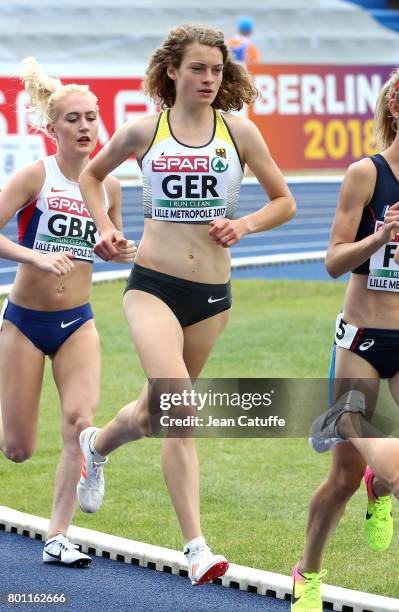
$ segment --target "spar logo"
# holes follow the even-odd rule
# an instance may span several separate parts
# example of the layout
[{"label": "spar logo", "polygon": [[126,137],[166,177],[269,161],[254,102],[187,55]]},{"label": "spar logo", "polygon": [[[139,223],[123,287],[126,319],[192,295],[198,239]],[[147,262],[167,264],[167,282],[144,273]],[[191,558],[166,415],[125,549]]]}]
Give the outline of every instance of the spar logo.
[{"label": "spar logo", "polygon": [[228,166],[228,162],[224,159],[220,157],[214,157],[211,162],[211,166],[213,171],[219,173],[225,172],[227,170]]},{"label": "spar logo", "polygon": [[71,214],[78,216],[90,218],[90,214],[87,209],[83,201],[81,201],[70,198],[59,196],[53,196],[47,198],[47,202],[49,210],[55,210],[66,213]]},{"label": "spar logo", "polygon": [[202,173],[209,172],[209,158],[206,156],[181,156],[176,155],[172,156],[162,156],[152,161],[152,172],[169,172],[186,173],[191,172]]}]

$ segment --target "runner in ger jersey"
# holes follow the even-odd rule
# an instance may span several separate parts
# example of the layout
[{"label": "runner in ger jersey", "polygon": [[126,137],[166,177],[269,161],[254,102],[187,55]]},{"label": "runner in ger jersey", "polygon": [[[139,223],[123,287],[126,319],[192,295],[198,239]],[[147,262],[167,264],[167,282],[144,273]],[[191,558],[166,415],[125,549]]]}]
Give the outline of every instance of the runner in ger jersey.
[{"label": "runner in ger jersey", "polygon": [[[245,70],[230,58],[222,33],[209,27],[179,26],[170,32],[162,46],[154,52],[146,72],[144,88],[166,111],[123,125],[112,138],[106,151],[100,152],[81,177],[82,194],[100,232],[99,250],[104,258],[115,256],[114,244],[122,237],[104,213],[100,186],[106,174],[134,153],[142,166],[144,193],[144,231],[133,270],[126,287],[124,310],[148,383],[137,401],[122,409],[111,423],[100,431],[86,430],[81,446],[86,461],[77,491],[81,507],[92,512],[100,507],[103,490],[90,454],[96,451],[101,459],[124,442],[155,434],[163,425],[166,429],[162,452],[163,470],[171,499],[180,524],[190,580],[194,585],[210,581],[226,573],[228,563],[224,556],[213,554],[202,536],[199,507],[199,471],[192,426],[182,427],[178,422],[195,418],[195,400],[187,402],[177,411],[171,410],[165,419],[159,408],[163,391],[191,398],[192,380],[198,377],[229,317],[231,303],[229,247],[248,234],[267,230],[289,220],[295,212],[295,203],[281,174],[274,162],[260,133],[250,120],[227,113],[251,101],[257,94]],[[267,205],[260,203],[258,212],[235,218],[240,180],[246,163],[271,199]]]},{"label": "runner in ger jersey", "polygon": [[188,146],[180,142],[174,137],[170,123],[170,111],[160,113],[153,142],[142,160],[144,217],[150,219],[179,222],[208,224],[211,220],[223,218],[234,219],[243,172],[241,162],[228,125],[219,110],[214,110],[214,127],[211,140],[208,144],[199,147]]}]

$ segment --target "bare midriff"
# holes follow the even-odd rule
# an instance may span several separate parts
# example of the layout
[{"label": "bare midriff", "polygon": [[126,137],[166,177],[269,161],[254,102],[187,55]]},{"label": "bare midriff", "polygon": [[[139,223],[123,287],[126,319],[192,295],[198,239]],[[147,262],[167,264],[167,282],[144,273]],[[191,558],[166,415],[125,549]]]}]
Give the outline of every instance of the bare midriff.
[{"label": "bare midriff", "polygon": [[231,263],[229,250],[218,245],[209,237],[210,226],[168,222],[145,219],[144,233],[140,243],[135,261],[140,265],[166,274],[196,282],[221,284],[227,282],[230,277],[230,267]]},{"label": "bare midriff", "polygon": [[75,260],[73,269],[65,275],[57,276],[52,273],[43,271],[29,264],[20,264],[16,276],[10,296],[11,301],[20,306],[34,310],[49,311],[54,311],[70,309],[84,304],[90,301],[92,271],[94,266],[90,263]]},{"label": "bare midriff", "polygon": [[362,327],[386,329],[399,329],[399,294],[392,292],[371,290],[367,288],[368,275],[364,274],[352,274],[345,295],[344,317],[345,321],[357,327]]}]

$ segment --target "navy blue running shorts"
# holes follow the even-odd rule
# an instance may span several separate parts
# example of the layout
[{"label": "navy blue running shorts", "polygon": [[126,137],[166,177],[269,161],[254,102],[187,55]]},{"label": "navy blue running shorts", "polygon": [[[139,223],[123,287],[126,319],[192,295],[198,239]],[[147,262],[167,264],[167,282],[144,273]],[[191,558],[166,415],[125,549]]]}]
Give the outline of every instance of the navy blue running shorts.
[{"label": "navy blue running shorts", "polygon": [[[75,308],[59,311],[40,311],[29,309],[16,305],[7,298],[3,306],[3,319],[11,321],[36,347],[46,355],[54,355],[62,344],[78,329],[87,321],[93,318],[93,313],[89,303],[83,305]],[[2,324],[2,320],[0,320],[0,329]]]},{"label": "navy blue running shorts", "polygon": [[393,377],[399,370],[399,330],[374,328],[358,328],[344,321],[341,313],[337,318],[336,332],[334,344],[351,351],[363,358],[377,371],[382,379],[388,379]]}]

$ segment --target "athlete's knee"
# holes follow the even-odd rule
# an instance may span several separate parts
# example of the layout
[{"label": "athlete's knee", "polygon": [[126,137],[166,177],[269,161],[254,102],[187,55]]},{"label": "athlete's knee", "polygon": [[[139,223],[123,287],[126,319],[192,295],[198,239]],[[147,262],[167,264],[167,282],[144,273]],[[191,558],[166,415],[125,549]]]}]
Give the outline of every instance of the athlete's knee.
[{"label": "athlete's knee", "polygon": [[144,410],[140,410],[134,412],[131,416],[129,423],[129,429],[133,432],[138,431],[142,437],[153,437],[158,433],[159,429],[158,427],[154,427],[154,423],[150,416],[149,412]]},{"label": "athlete's knee", "polygon": [[334,471],[329,477],[327,481],[329,487],[336,499],[344,501],[353,496],[360,486],[361,482],[362,482],[363,472],[355,468],[354,470],[345,469],[341,469],[338,471]]},{"label": "athlete's knee", "polygon": [[92,425],[93,420],[91,416],[87,414],[83,415],[78,412],[69,412],[68,414],[64,415],[62,425],[62,431],[64,440],[70,440],[76,443],[78,442],[79,436],[82,430]]},{"label": "athlete's knee", "polygon": [[2,450],[5,456],[11,461],[17,463],[22,463],[29,459],[33,455],[34,451],[34,446],[26,445],[19,445],[9,444],[5,443]]}]

